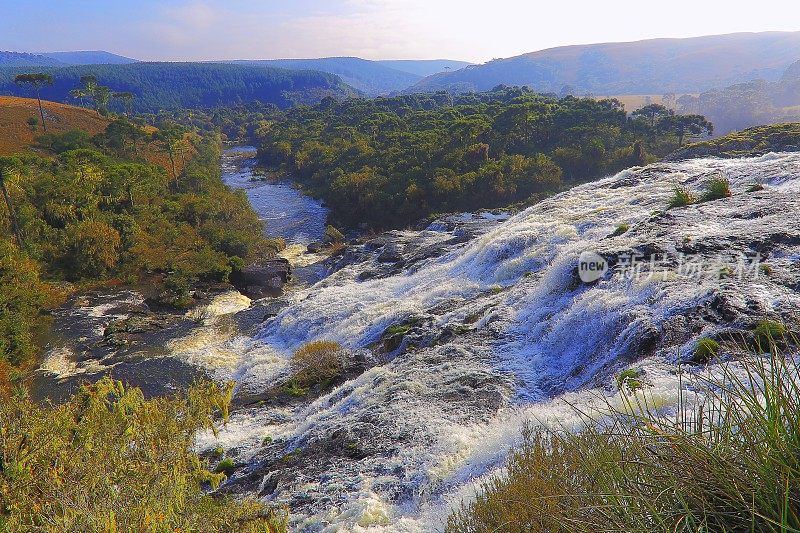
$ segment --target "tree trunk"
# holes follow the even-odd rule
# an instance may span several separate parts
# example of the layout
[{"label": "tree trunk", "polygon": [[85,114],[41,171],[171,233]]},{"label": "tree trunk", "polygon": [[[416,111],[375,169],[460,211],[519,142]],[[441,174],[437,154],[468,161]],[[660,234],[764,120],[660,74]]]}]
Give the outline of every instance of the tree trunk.
[{"label": "tree trunk", "polygon": [[171,146],[170,147],[169,151],[168,151],[172,168],[172,170],[173,178],[177,186],[177,175],[175,162],[173,150]]},{"label": "tree trunk", "polygon": [[2,193],[8,210],[13,230],[14,231],[19,249],[22,250],[24,246],[24,242],[22,236],[10,196],[6,187],[4,177],[0,174],[0,189],[2,189]]},{"label": "tree trunk", "polygon": [[39,107],[40,115],[42,122],[44,133],[47,133],[45,118],[43,113],[43,109],[40,96],[40,91],[38,88],[36,92],[37,96],[38,106]]}]

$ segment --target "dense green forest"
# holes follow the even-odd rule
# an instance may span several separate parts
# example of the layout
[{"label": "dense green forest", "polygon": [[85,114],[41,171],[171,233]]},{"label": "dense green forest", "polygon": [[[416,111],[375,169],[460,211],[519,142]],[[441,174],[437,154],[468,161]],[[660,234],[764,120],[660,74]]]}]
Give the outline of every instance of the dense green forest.
[{"label": "dense green forest", "polygon": [[64,292],[62,281],[84,284],[115,278],[130,282],[145,278],[164,281],[166,303],[180,306],[186,303],[191,283],[200,280],[212,282],[225,281],[231,272],[248,261],[273,255],[279,243],[264,239],[262,225],[243,192],[229,191],[220,178],[218,137],[185,134],[178,126],[166,127],[152,134],[172,156],[188,159],[177,174],[135,158],[135,132],[142,132],[122,118],[92,140],[83,131],[47,136],[42,139],[55,156],[27,155],[0,158],[4,189],[8,199],[0,204],[0,286],[5,287],[0,297],[0,363],[20,368],[31,362],[34,353],[33,332],[42,325],[41,310],[57,302]]},{"label": "dense green forest", "polygon": [[322,197],[331,207],[336,222],[351,227],[365,223],[374,228],[403,227],[434,213],[497,207],[542,197],[572,184],[583,182],[634,165],[642,165],[670,152],[691,136],[712,131],[712,126],[701,116],[677,116],[661,106],[652,106],[628,117],[619,101],[546,97],[526,89],[499,87],[490,92],[451,96],[445,93],[421,94],[389,98],[336,100],[329,98],[315,106],[300,106],[279,114],[257,127],[260,158],[265,165],[285,168],[313,194]]},{"label": "dense green forest", "polygon": [[[334,75],[311,71],[293,71],[263,66],[199,63],[139,63],[123,65],[93,65],[85,66],[0,68],[0,95],[31,96],[29,88],[13,83],[17,75],[34,70],[54,76],[54,83],[41,88],[41,99],[78,105],[88,103],[70,93],[82,85],[81,77],[94,76],[103,85],[118,93],[129,93],[133,95],[132,105],[133,111],[153,113],[163,110],[226,106],[255,101],[270,103],[285,108],[300,103],[316,103],[326,96],[351,96],[355,92]],[[111,110],[125,111],[123,103],[111,101]]]}]

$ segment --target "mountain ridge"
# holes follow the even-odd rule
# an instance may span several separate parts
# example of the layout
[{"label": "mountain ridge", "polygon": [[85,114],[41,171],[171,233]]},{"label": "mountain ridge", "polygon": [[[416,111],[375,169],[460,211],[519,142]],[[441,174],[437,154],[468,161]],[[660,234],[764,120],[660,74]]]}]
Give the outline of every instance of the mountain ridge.
[{"label": "mountain ridge", "polygon": [[763,32],[759,33],[738,33],[687,38],[660,38],[635,41],[562,46],[495,60],[449,73],[441,73],[425,78],[406,92],[445,90],[453,92],[488,90],[498,85],[525,85],[542,92],[560,92],[565,89],[577,94],[662,94],[668,92],[697,92],[759,78],[776,81],[788,66],[800,58],[800,32]]}]

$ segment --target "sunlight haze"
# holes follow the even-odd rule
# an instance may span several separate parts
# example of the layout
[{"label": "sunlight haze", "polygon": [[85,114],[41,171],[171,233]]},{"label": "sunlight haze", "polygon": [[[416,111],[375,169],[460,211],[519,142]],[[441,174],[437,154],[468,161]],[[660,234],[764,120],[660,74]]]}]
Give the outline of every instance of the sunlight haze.
[{"label": "sunlight haze", "polygon": [[448,58],[479,62],[562,45],[634,40],[657,37],[682,37],[750,31],[790,31],[798,29],[794,18],[774,16],[790,6],[789,2],[773,0],[760,1],[757,12],[746,2],[702,2],[679,0],[654,6],[631,0],[599,2],[529,2],[509,0],[492,1],[356,0],[286,2],[243,0],[215,2],[201,0],[157,2],[152,0],[107,2],[21,2],[2,0],[0,6],[5,16],[0,20],[0,50],[27,51],[85,50],[102,49],[143,60],[169,61],[344,56],[357,56],[369,59],[423,58]]}]

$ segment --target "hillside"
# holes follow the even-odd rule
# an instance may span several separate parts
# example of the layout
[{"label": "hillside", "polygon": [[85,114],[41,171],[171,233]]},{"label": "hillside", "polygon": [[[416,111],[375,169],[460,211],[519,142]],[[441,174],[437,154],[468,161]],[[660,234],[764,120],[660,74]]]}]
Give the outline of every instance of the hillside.
[{"label": "hillside", "polygon": [[[5,156],[28,152],[42,153],[42,149],[36,148],[37,138],[44,134],[40,125],[34,130],[27,122],[30,117],[38,118],[38,107],[36,99],[0,96],[0,156]],[[72,130],[81,130],[93,136],[104,131],[112,121],[93,110],[54,102],[42,101],[47,123],[48,133],[62,134]],[[145,160],[171,171],[171,165],[168,155],[151,143],[143,145],[141,153]],[[184,158],[178,158],[175,163],[177,172],[181,171],[185,162]],[[147,132],[152,133],[156,128],[147,127]],[[192,150],[187,150],[186,155],[190,154]]]},{"label": "hillside", "polygon": [[[30,117],[38,118],[39,113],[36,99],[0,96],[0,156],[9,155],[28,150],[35,142],[35,138],[43,133],[40,124],[35,132],[27,122]],[[48,133],[62,133],[76,129],[82,130],[92,135],[103,132],[111,121],[92,110],[48,101],[42,101],[47,121]]]},{"label": "hillside", "polygon": [[137,60],[105,51],[99,50],[93,51],[76,51],[50,52],[39,54],[45,57],[53,59],[65,65],[80,65],[103,64],[130,64],[138,62]]},{"label": "hillside", "polygon": [[710,90],[697,95],[684,95],[676,99],[674,108],[681,113],[698,113],[704,115],[715,124],[715,133],[721,135],[751,127],[769,124],[793,122],[800,122],[800,61],[789,66],[778,81],[757,80],[733,85],[728,87]]},{"label": "hillside", "polygon": [[472,65],[472,63],[461,61],[442,59],[436,60],[382,60],[376,61],[376,63],[398,70],[411,73],[420,76],[429,76],[440,72],[453,71]]},{"label": "hillside", "polygon": [[329,57],[331,58],[309,59],[246,60],[234,61],[235,64],[258,65],[296,70],[313,70],[338,76],[347,84],[370,96],[382,95],[408,88],[420,80],[421,76],[398,70],[382,65],[377,62],[354,57]]},{"label": "hillside", "polygon": [[330,58],[306,59],[246,60],[232,61],[236,64],[252,64],[292,69],[314,70],[339,76],[344,82],[369,96],[386,95],[408,89],[424,77],[451,69],[455,70],[470,65],[466,62],[447,60],[368,60],[355,57],[328,57]]},{"label": "hillside", "polygon": [[671,155],[669,159],[675,161],[703,157],[709,157],[734,158],[760,156],[771,152],[789,152],[800,151],[800,123],[787,123],[749,128],[742,131],[729,134],[719,138],[695,143],[685,146]]},{"label": "hillside", "polygon": [[[113,91],[127,91],[134,94],[133,107],[135,111],[153,113],[162,110],[172,110],[184,108],[216,107],[258,101],[288,107],[297,103],[314,103],[329,95],[342,97],[356,93],[337,77],[329,74],[309,71],[293,71],[262,66],[200,63],[138,63],[126,65],[106,65],[51,67],[41,67],[38,71],[50,73],[55,79],[54,86],[42,88],[42,99],[65,103],[76,102],[69,95],[70,91],[80,86],[80,77],[92,74]],[[28,71],[24,68],[0,68],[0,95],[32,96],[28,88],[18,86],[13,82],[15,75]],[[112,109],[121,109],[118,103],[116,108],[112,105]]]},{"label": "hillside", "polygon": [[14,67],[37,66],[54,66],[62,64],[58,60],[38,54],[4,51],[0,51],[0,67]]},{"label": "hillside", "polygon": [[693,93],[755,79],[778,80],[788,66],[800,58],[800,32],[766,32],[762,33],[742,33],[682,39],[653,39],[634,42],[608,43],[559,47],[494,61],[448,73],[441,73],[422,80],[409,91],[431,91],[445,89],[456,92],[488,90],[500,84],[528,86],[538,91],[558,93],[567,85],[574,94],[663,94],[669,92]]}]

